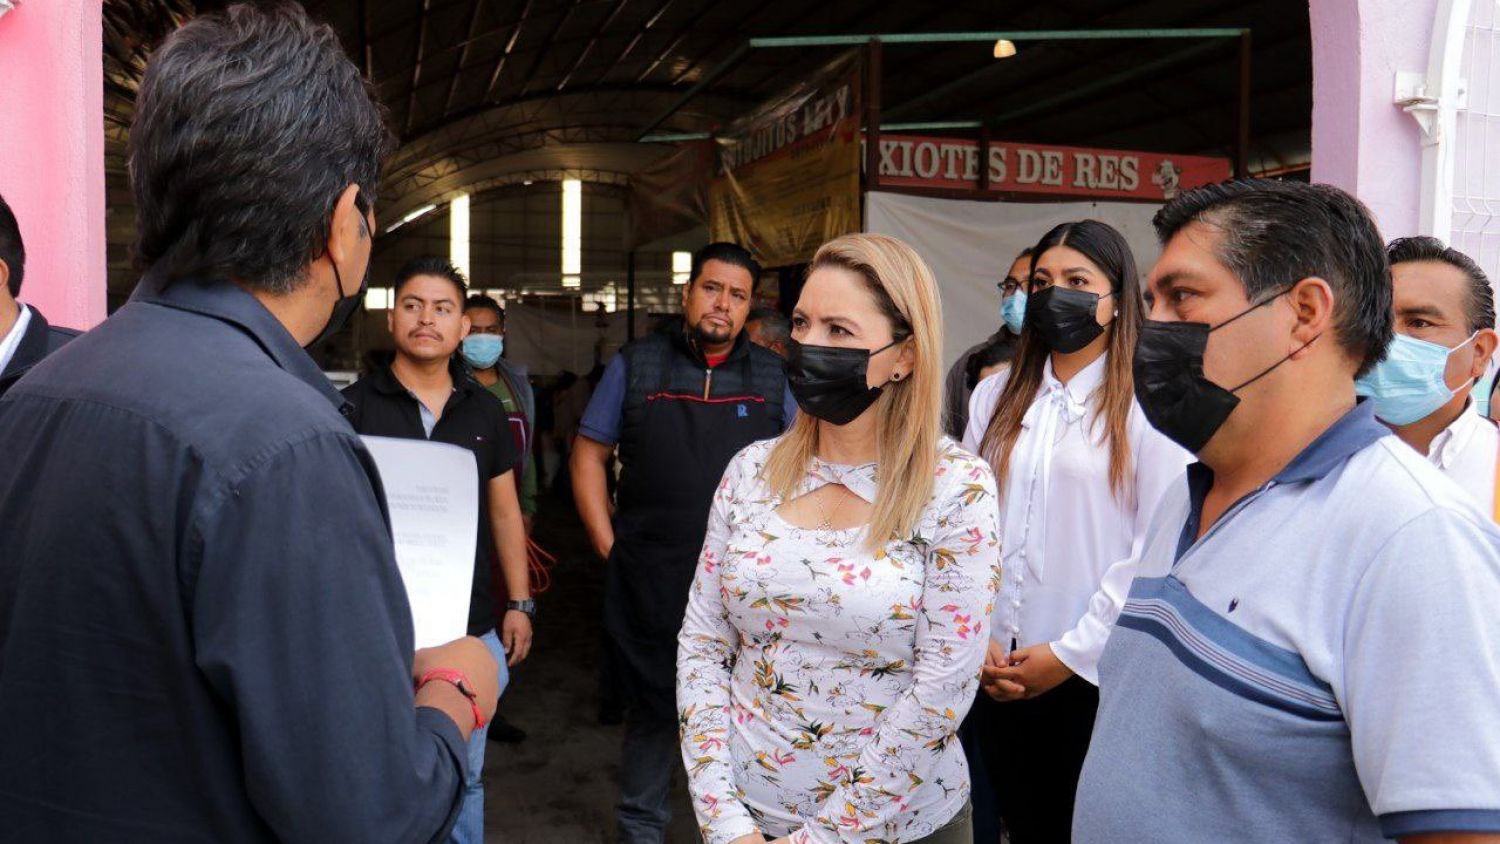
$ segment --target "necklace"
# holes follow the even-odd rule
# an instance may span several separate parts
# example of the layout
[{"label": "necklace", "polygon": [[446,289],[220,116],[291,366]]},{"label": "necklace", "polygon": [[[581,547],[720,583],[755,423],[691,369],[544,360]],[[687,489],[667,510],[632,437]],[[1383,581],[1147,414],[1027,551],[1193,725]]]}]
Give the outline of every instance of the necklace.
[{"label": "necklace", "polygon": [[819,497],[814,496],[813,500],[820,516],[820,522],[817,529],[824,531],[834,531],[833,522],[833,518],[842,506],[847,497],[841,497],[838,503],[833,509],[831,513],[825,509],[822,502]]}]

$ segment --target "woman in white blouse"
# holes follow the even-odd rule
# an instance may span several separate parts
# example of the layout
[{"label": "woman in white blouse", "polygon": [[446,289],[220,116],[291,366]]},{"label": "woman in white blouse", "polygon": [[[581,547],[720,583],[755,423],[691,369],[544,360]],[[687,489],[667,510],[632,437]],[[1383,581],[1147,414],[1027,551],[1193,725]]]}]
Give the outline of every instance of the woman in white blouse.
[{"label": "woman in white blouse", "polygon": [[1189,455],[1151,427],[1133,399],[1133,351],[1144,312],[1135,259],[1121,234],[1102,222],[1086,220],[1054,227],[1034,248],[1025,323],[1012,369],[980,382],[972,397],[964,446],[987,459],[1001,483],[1000,514],[1004,576],[991,625],[984,688],[990,698],[975,705],[978,733],[999,808],[1013,844],[1070,841],[1073,800],[1098,705],[1096,662],[1133,579],[1137,554],[1153,509],[1168,486],[1181,476]]},{"label": "woman in white blouse", "polygon": [[999,573],[994,479],[987,465],[940,435],[942,317],[935,282],[920,258],[901,241],[874,235],[850,235],[819,249],[793,315],[788,382],[802,412],[787,434],[749,446],[732,461],[714,498],[708,532],[679,640],[677,691],[684,758],[697,817],[707,844],[902,842],[970,844],[968,770],[955,731],[975,697]]}]

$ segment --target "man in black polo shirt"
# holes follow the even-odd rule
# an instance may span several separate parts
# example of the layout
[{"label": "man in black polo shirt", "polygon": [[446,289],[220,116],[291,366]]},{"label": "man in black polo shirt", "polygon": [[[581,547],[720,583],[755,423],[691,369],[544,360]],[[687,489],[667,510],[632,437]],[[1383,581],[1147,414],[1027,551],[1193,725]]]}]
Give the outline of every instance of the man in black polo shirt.
[{"label": "man in black polo shirt", "polygon": [[[467,287],[464,277],[447,259],[422,256],[407,263],[397,275],[388,323],[396,346],[395,360],[343,390],[353,409],[349,419],[360,434],[426,440],[459,446],[474,452],[478,469],[480,513],[468,631],[490,646],[500,667],[499,685],[502,694],[508,680],[507,669],[525,658],[531,646],[534,605],[530,597],[525,535],[513,468],[518,460],[504,404],[471,376],[454,354],[469,327],[463,308]],[[468,747],[469,761],[466,794],[452,840],[458,844],[483,844],[483,795],[481,774],[488,726],[472,732]],[[489,551],[496,548],[510,598],[497,634]]]}]

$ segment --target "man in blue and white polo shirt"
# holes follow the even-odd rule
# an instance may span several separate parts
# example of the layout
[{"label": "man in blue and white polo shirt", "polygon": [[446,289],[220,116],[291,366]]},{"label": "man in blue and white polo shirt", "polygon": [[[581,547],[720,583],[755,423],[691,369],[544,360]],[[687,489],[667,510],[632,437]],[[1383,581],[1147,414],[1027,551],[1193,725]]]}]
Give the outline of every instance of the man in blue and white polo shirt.
[{"label": "man in blue and white polo shirt", "polygon": [[1294,182],[1229,182],[1188,192],[1165,207],[1154,220],[1165,250],[1149,278],[1150,317],[1140,336],[1135,367],[1137,397],[1151,423],[1200,457],[1180,489],[1165,496],[1146,541],[1138,575],[1099,665],[1101,699],[1096,727],[1077,795],[1074,834],[1077,842],[1500,841],[1500,533],[1452,482],[1378,423],[1368,402],[1356,403],[1354,378],[1380,360],[1392,335],[1392,288],[1380,235],[1364,206],[1337,189]]}]

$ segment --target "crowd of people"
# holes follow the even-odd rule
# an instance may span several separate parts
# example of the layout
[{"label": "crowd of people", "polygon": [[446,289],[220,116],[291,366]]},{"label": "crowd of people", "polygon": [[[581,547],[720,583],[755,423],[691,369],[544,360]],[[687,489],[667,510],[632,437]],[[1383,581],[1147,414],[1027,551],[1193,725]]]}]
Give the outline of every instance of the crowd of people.
[{"label": "crowd of people", "polygon": [[[743,245],[714,242],[695,252],[677,318],[623,347],[572,400],[566,478],[604,581],[605,672],[624,715],[615,839],[632,844],[665,842],[674,776],[683,775],[706,844],[1304,841],[1500,842],[1500,437],[1483,384],[1499,345],[1492,285],[1475,261],[1429,237],[1384,242],[1367,208],[1333,186],[1242,179],[1188,190],[1154,217],[1162,252],[1145,275],[1120,231],[1088,218],[1055,226],[1017,256],[997,255],[996,332],[945,369],[940,286],[914,248],[886,235],[846,234],[816,250],[794,303],[755,308],[759,263]],[[392,146],[377,99],[332,32],[292,5],[238,5],[188,21],[155,52],[141,85],[128,147],[142,278],[129,303],[85,335],[55,328],[20,298],[26,258],[18,221],[0,198],[0,821],[0,841],[484,842],[484,759],[513,669],[531,653],[535,611],[526,553],[539,487],[537,402],[523,365],[505,355],[506,312],[444,258],[414,259],[392,279],[392,358],[338,392],[305,351],[341,329],[367,289],[381,165]],[[379,473],[360,434],[445,443],[474,453],[479,511],[466,637],[417,650]]]}]

